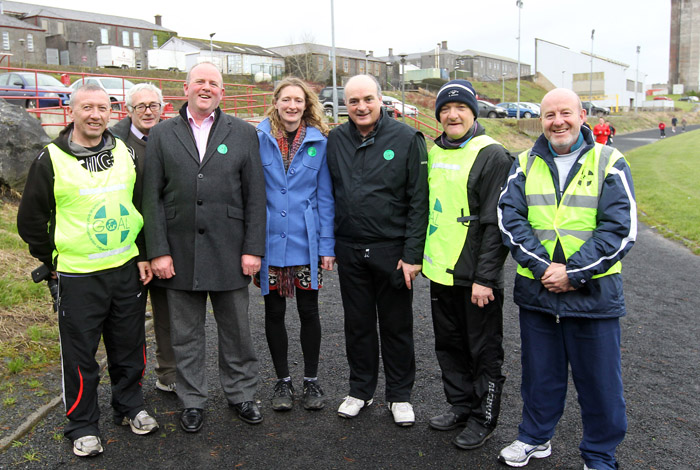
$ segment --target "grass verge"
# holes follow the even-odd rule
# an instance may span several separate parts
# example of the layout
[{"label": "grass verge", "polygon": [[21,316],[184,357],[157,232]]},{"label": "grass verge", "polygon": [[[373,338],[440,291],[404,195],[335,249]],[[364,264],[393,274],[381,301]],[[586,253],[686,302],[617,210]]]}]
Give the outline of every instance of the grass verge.
[{"label": "grass verge", "polygon": [[669,139],[661,140],[630,152],[626,155],[631,167],[634,181],[640,221],[659,230],[664,236],[680,241],[695,253],[700,255],[700,189],[697,181],[697,176],[700,172],[700,156],[697,151],[700,146],[700,131],[693,131]]}]

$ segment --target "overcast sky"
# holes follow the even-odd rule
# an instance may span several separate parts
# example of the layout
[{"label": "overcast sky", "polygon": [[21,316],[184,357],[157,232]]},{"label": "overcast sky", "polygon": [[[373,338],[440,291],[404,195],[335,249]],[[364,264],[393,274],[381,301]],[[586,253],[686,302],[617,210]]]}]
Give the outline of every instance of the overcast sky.
[{"label": "overcast sky", "polygon": [[[334,0],[336,47],[373,50],[375,56],[388,56],[388,49],[393,48],[395,54],[433,50],[438,42],[448,40],[448,48],[457,51],[469,49],[518,59],[518,10],[515,0],[433,0],[426,2],[375,0]],[[566,46],[575,51],[591,51],[591,30],[595,29],[593,53],[627,64],[635,71],[637,64],[636,46],[641,46],[639,61],[640,80],[647,73],[647,84],[667,81],[670,31],[670,0],[524,0],[521,12],[521,61],[534,67],[534,37]],[[249,0],[236,0],[228,2],[202,2],[178,0],[123,0],[111,2],[96,2],[92,0],[36,0],[58,7],[131,17],[151,21],[157,13],[162,15],[162,24],[182,36],[208,39],[210,33],[216,33],[214,39],[270,47],[308,41],[331,45],[331,1]]]}]

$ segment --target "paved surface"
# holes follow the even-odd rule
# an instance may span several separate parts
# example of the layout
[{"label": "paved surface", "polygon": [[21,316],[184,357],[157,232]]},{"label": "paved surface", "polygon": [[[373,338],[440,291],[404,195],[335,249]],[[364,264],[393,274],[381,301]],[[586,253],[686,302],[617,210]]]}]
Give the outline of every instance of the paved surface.
[{"label": "paved surface", "polygon": [[[264,337],[262,301],[257,290],[252,287],[250,316],[261,365],[259,396],[266,421],[254,427],[239,421],[227,406],[217,376],[214,318],[208,316],[208,370],[210,394],[204,428],[196,435],[185,434],[178,427],[179,407],[176,398],[154,389],[152,337],[144,391],[148,407],[162,424],[159,433],[141,437],[111,423],[109,380],[105,377],[100,387],[101,423],[105,453],[93,459],[80,459],[72,455],[70,443],[59,434],[65,421],[62,406],[56,406],[19,445],[0,455],[0,469],[33,468],[120,468],[352,469],[506,469],[495,460],[499,450],[514,439],[521,416],[518,311],[508,294],[504,312],[506,382],[499,428],[482,449],[462,452],[449,442],[459,431],[439,432],[429,429],[426,421],[446,408],[434,349],[427,280],[419,279],[415,288],[414,309],[417,374],[413,400],[418,422],[411,429],[394,426],[383,397],[384,387],[382,374],[374,403],[353,420],[338,419],[335,410],[347,391],[347,364],[345,359],[342,312],[336,274],[328,276],[320,296],[323,332],[320,378],[329,400],[327,408],[318,412],[307,412],[298,405],[290,412],[276,413],[268,406],[275,378]],[[622,264],[629,316],[622,319],[623,369],[630,431],[617,452],[621,469],[700,469],[700,414],[697,409],[700,392],[700,362],[697,282],[700,271],[700,258],[673,242],[664,239],[648,228],[641,225],[637,244]],[[583,465],[577,450],[581,429],[579,411],[571,382],[566,409],[553,440],[553,453],[550,458],[532,461],[527,469],[580,469]],[[298,319],[290,304],[288,320],[290,331],[290,358],[295,386],[299,389],[304,366],[298,342]],[[511,292],[515,265],[508,259],[506,292]],[[39,461],[26,461],[26,455],[35,455]]]}]

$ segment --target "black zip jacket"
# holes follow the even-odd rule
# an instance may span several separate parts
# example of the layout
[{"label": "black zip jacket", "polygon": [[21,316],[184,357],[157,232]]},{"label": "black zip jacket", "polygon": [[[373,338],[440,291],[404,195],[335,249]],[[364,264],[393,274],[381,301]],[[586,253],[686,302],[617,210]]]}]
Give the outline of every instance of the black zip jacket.
[{"label": "black zip jacket", "polygon": [[335,224],[336,242],[359,248],[376,246],[403,245],[402,261],[411,264],[421,264],[428,220],[427,154],[423,133],[389,117],[383,107],[380,118],[372,132],[364,139],[351,120],[331,131],[328,138],[327,153],[328,164],[333,182],[336,207]]}]

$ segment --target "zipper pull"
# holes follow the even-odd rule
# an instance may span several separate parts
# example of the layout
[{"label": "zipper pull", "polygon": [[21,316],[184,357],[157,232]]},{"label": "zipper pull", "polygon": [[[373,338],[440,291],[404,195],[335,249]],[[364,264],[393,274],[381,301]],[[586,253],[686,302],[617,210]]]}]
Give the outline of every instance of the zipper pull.
[{"label": "zipper pull", "polygon": [[558,314],[556,316],[556,323],[559,324],[560,322],[560,318]]},{"label": "zipper pull", "polygon": [[365,249],[364,258],[369,258],[370,256],[370,249]]}]

